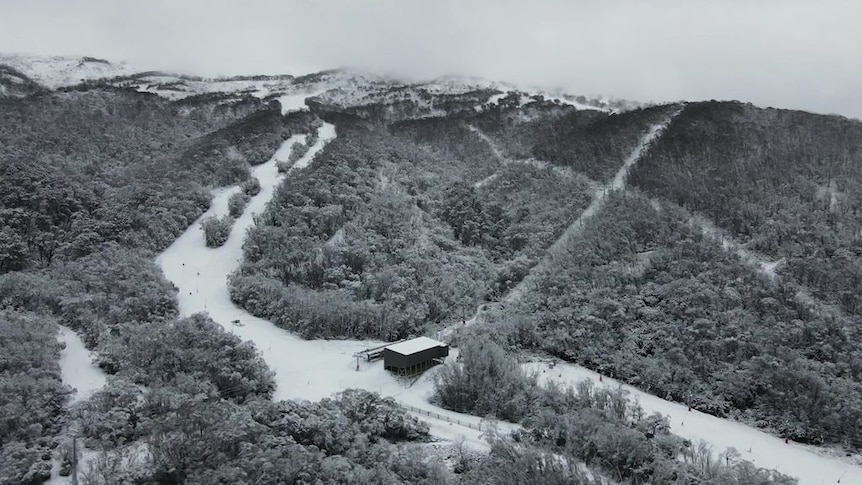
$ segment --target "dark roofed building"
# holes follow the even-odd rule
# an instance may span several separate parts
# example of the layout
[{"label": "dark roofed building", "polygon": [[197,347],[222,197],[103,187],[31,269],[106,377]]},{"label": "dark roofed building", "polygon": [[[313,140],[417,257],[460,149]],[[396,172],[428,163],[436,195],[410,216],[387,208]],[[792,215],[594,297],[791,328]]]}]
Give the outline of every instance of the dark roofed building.
[{"label": "dark roofed building", "polygon": [[449,352],[448,346],[444,343],[425,337],[420,337],[384,347],[383,352],[384,368],[402,375],[417,375],[437,364],[442,363]]}]

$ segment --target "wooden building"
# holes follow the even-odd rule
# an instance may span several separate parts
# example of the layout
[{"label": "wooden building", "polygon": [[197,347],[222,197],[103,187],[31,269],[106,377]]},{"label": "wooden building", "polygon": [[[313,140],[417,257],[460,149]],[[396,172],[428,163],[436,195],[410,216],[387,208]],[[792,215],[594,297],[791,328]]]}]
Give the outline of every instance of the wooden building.
[{"label": "wooden building", "polygon": [[444,361],[450,352],[447,344],[425,337],[420,337],[388,346],[383,349],[384,368],[402,375],[408,376],[420,374],[429,368]]}]

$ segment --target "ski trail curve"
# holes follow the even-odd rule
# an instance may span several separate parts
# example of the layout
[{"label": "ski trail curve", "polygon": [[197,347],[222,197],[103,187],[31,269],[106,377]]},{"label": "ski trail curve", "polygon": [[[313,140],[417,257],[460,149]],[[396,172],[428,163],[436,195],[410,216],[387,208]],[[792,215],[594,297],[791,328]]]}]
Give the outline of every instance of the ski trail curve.
[{"label": "ski trail curve", "polygon": [[[263,318],[258,318],[231,302],[226,280],[239,266],[243,257],[242,248],[247,231],[254,223],[254,216],[263,211],[280,183],[295,170],[308,166],[325,145],[336,136],[335,126],[325,123],[318,132],[319,140],[286,174],[279,174],[276,165],[278,161],[287,160],[293,143],[305,139],[303,135],[289,138],[268,162],[253,168],[253,174],[261,183],[260,193],[253,197],[240,217],[235,221],[228,239],[222,247],[206,248],[199,221],[212,215],[221,217],[227,214],[227,200],[240,189],[236,187],[214,191],[212,206],[155,260],[166,276],[178,289],[177,297],[180,317],[186,317],[195,313],[206,313],[227,331],[254,344],[269,368],[275,373],[276,387],[273,400],[295,399],[317,401],[349,388],[360,388],[394,398],[411,406],[479,426],[480,418],[445,410],[429,403],[428,399],[433,391],[433,369],[425,373],[420,381],[407,388],[378,362],[358,362],[353,354],[384,342],[353,340],[305,340]],[[452,430],[439,436],[447,440],[454,434],[463,434],[474,442],[480,439],[481,432],[469,427],[450,423],[459,432]],[[441,421],[419,415],[420,419],[429,423],[433,430],[442,428]],[[515,429],[517,425],[499,422],[500,429]]]}]

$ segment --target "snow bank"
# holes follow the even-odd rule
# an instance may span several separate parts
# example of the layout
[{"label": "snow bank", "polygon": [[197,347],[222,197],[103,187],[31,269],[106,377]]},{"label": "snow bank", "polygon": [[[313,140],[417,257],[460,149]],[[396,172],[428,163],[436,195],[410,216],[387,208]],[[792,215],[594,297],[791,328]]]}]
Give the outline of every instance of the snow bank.
[{"label": "snow bank", "polygon": [[132,74],[138,71],[125,63],[113,63],[90,58],[53,56],[42,56],[22,54],[0,54],[0,64],[6,64],[23,73],[38,83],[51,89],[78,84],[84,81]]}]

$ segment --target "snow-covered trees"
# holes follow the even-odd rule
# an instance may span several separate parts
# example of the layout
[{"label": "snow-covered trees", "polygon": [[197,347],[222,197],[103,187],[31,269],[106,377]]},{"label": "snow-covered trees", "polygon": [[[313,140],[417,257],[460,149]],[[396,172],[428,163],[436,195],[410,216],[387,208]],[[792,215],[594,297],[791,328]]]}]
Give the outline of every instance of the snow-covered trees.
[{"label": "snow-covered trees", "polygon": [[255,177],[251,177],[240,185],[242,192],[248,196],[253,197],[259,193],[261,189],[260,181]]},{"label": "snow-covered trees", "polygon": [[201,221],[201,229],[204,234],[205,246],[213,248],[222,246],[228,239],[232,228],[233,220],[231,217],[227,216],[220,218],[214,216],[210,216]]},{"label": "snow-covered trees", "polygon": [[318,156],[311,168],[291,175],[277,191],[271,204],[249,233],[243,266],[231,281],[232,299],[247,309],[306,336],[373,337],[392,339],[418,332],[425,325],[453,315],[459,318],[472,310],[476,301],[487,292],[486,282],[491,280],[489,262],[478,249],[462,247],[449,236],[438,220],[419,207],[424,197],[403,192],[398,186],[410,179],[402,175],[389,186],[376,173],[394,165],[375,158],[378,152],[387,150],[379,134],[369,135],[362,130],[345,128]]},{"label": "snow-covered trees", "polygon": [[[500,471],[508,471],[514,477],[532,477],[557,483],[591,483],[589,476],[577,472],[577,464],[583,463],[593,471],[623,483],[681,483],[677,481],[723,484],[739,483],[742,478],[752,478],[752,483],[769,484],[793,484],[794,479],[769,471],[757,469],[743,460],[710,461],[711,451],[704,445],[693,444],[670,433],[667,418],[657,414],[647,416],[636,402],[632,402],[623,390],[592,386],[592,381],[584,381],[573,387],[564,388],[551,381],[540,385],[537,375],[528,375],[513,357],[488,336],[473,336],[463,341],[459,351],[460,362],[448,363],[435,377],[435,397],[445,408],[522,422],[523,428],[511,437],[493,437],[491,454],[465,473],[467,477],[475,477],[485,471],[491,475],[481,479],[493,483],[509,483]],[[530,470],[518,470],[515,463],[534,464]],[[679,453],[693,458],[684,462],[677,459]]]},{"label": "snow-covered trees", "polygon": [[244,192],[237,192],[231,196],[228,200],[228,209],[230,217],[235,219],[241,216],[246,206],[250,200],[250,196]]},{"label": "snow-covered trees", "polygon": [[44,458],[49,456],[54,435],[59,431],[63,406],[69,391],[60,380],[59,358],[60,346],[56,338],[57,327],[51,319],[35,314],[0,310],[0,403],[0,483],[38,483],[50,477],[51,463]]},{"label": "snow-covered trees", "polygon": [[856,407],[862,387],[855,373],[858,351],[836,327],[851,328],[852,318],[818,314],[797,298],[792,286],[787,288],[743,263],[737,255],[723,249],[720,241],[703,235],[700,229],[689,224],[687,212],[668,204],[658,211],[645,196],[617,194],[610,197],[601,215],[592,219],[580,236],[571,241],[570,252],[535,278],[535,286],[520,303],[488,316],[499,330],[510,328],[512,339],[526,344],[535,343],[549,352],[635,384],[653,394],[691,404],[694,408],[721,416],[749,415],[761,425],[799,441],[831,441],[859,448],[861,408]]}]

